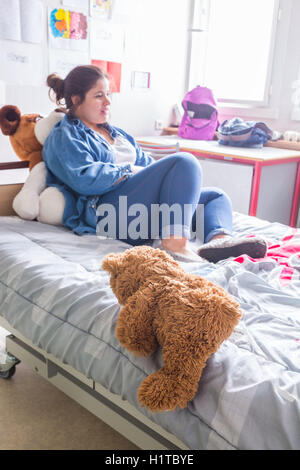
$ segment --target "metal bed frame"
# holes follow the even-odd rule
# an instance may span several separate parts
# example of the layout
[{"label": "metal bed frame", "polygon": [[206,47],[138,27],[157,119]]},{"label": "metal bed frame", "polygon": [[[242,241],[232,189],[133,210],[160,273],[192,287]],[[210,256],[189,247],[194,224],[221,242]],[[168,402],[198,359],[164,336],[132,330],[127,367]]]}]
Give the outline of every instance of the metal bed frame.
[{"label": "metal bed frame", "polygon": [[50,382],[67,395],[103,421],[142,449],[151,450],[174,450],[179,449],[188,450],[190,449],[175,436],[168,432],[145,416],[132,405],[117,395],[110,392],[100,384],[86,377],[72,367],[63,363],[57,358],[34,345],[10,325],[4,318],[0,315],[0,326],[12,333],[6,337],[6,352],[25,364],[33,371]]},{"label": "metal bed frame", "polygon": [[[159,425],[155,423],[128,402],[124,400],[118,395],[111,393],[100,384],[88,378],[73,368],[35,345],[9,324],[7,320],[2,316],[0,310],[0,326],[12,334],[6,336],[6,349],[8,353],[24,363],[30,368],[106,423],[140,448],[147,450],[191,450],[185,444],[172,434],[166,431]],[[12,202],[15,195],[20,191],[22,184],[0,185],[0,216],[16,215],[12,208]],[[15,162],[13,166],[0,164],[0,169],[25,168],[24,162]]]}]

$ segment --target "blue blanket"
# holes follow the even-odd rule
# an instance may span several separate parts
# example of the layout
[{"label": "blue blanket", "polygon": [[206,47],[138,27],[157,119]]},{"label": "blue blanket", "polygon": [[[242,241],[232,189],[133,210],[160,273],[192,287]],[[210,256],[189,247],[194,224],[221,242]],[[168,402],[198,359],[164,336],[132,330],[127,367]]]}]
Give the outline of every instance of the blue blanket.
[{"label": "blue blanket", "polygon": [[[12,326],[37,346],[50,353],[129,402],[151,419],[176,436],[191,449],[300,449],[300,286],[299,255],[293,255],[294,268],[290,268],[290,276],[281,276],[288,267],[278,263],[275,257],[254,262],[250,259],[235,260],[231,258],[217,263],[180,263],[187,271],[199,274],[223,287],[239,301],[243,311],[242,319],[232,335],[208,361],[200,380],[197,394],[185,409],[153,414],[145,408],[140,409],[137,400],[137,390],[143,379],[162,365],[161,349],[148,358],[139,358],[122,348],[114,334],[120,307],[110,287],[108,274],[101,269],[101,261],[107,253],[124,251],[132,246],[117,240],[99,240],[93,233],[79,237],[64,227],[56,227],[33,221],[24,221],[17,217],[0,217],[0,313]],[[234,212],[234,233],[239,235],[255,233],[263,235],[274,245],[291,234],[300,242],[300,232],[278,223],[273,223]]]}]

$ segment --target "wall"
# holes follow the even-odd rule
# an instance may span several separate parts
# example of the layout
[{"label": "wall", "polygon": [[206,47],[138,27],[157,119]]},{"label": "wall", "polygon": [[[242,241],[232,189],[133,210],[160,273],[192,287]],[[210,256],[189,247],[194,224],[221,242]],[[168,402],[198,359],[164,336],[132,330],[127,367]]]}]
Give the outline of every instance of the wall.
[{"label": "wall", "polygon": [[[112,103],[111,123],[122,128],[134,136],[154,134],[154,121],[158,119],[162,120],[164,126],[169,124],[172,106],[183,99],[186,73],[187,32],[189,9],[189,3],[181,0],[115,0],[113,22],[121,25],[125,30],[125,44],[122,73],[121,92],[113,94]],[[6,87],[6,97],[5,102],[0,104],[13,104],[18,106],[24,114],[35,112],[45,115],[57,106],[48,99],[48,89],[45,85],[38,87],[12,85],[8,83]],[[48,61],[47,8],[60,6],[61,2],[54,0],[43,0],[44,16],[42,20],[44,29],[42,46],[43,74],[43,81],[51,71],[48,67]],[[133,70],[151,72],[150,90],[131,89],[131,74]],[[9,139],[0,133],[0,161],[18,160],[10,146]],[[1,78],[1,47],[9,41],[0,41],[0,80]]]}]

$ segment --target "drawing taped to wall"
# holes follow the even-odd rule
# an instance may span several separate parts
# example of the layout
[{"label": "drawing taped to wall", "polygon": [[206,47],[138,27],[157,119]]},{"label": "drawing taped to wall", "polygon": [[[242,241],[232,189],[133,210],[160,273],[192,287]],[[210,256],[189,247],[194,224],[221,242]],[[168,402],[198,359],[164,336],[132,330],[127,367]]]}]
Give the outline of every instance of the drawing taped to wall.
[{"label": "drawing taped to wall", "polygon": [[88,46],[88,27],[87,16],[80,12],[76,11],[72,11],[60,8],[53,9],[49,8],[49,37],[50,47],[59,48],[81,50],[87,50]]},{"label": "drawing taped to wall", "polygon": [[87,20],[86,16],[80,13],[62,9],[55,9],[51,11],[50,20],[50,28],[52,33],[54,37],[59,37],[69,39],[87,39]]},{"label": "drawing taped to wall", "polygon": [[90,0],[90,15],[92,16],[96,16],[102,19],[110,19],[112,14],[112,8],[113,0]]}]

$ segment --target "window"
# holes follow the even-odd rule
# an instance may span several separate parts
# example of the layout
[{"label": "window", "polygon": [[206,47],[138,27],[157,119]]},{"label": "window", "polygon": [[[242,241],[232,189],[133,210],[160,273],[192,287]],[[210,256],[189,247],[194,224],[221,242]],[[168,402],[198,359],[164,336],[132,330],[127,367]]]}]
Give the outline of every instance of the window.
[{"label": "window", "polygon": [[189,89],[199,84],[211,88],[218,102],[242,103],[255,106],[268,106],[271,92],[272,69],[276,31],[279,15],[279,0],[193,0],[191,38]]}]

